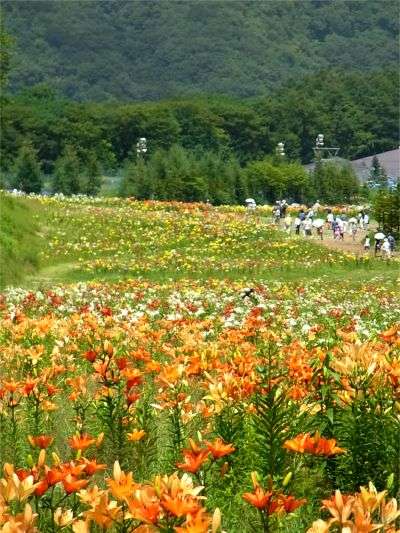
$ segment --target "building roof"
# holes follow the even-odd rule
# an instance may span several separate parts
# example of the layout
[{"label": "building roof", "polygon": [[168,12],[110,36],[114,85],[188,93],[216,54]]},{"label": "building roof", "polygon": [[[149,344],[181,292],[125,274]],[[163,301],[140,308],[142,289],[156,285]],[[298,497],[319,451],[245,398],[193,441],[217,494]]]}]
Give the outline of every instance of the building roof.
[{"label": "building roof", "polygon": [[[400,148],[397,149],[377,154],[376,155],[380,164],[384,169],[388,177],[393,178],[400,178]],[[371,170],[372,161],[374,156],[370,156],[362,158],[350,162],[357,176],[363,181],[369,178],[370,168]]]},{"label": "building roof", "polygon": [[[365,181],[369,179],[372,162],[374,155],[378,158],[380,164],[384,169],[388,177],[396,180],[396,179],[400,178],[400,148],[392,150],[347,162],[346,160],[337,157],[331,159],[338,164],[343,164],[350,163],[360,181]],[[311,163],[304,166],[308,171],[312,171],[315,167],[315,163]]]}]

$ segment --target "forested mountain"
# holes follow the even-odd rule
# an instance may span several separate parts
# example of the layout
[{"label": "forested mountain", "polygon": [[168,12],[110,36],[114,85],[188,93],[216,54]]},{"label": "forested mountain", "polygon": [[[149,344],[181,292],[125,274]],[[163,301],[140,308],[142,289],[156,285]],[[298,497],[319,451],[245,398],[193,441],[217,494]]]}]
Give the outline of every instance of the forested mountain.
[{"label": "forested mountain", "polygon": [[355,71],[367,71],[398,66],[398,0],[370,0],[356,1],[330,0],[242,1],[202,0],[183,1],[137,0],[99,1],[3,0],[5,27],[15,40],[10,75],[10,89],[16,90],[45,81],[64,95],[79,100],[135,99],[146,100],[203,94],[225,94],[246,97],[266,94],[283,82],[332,67]]}]

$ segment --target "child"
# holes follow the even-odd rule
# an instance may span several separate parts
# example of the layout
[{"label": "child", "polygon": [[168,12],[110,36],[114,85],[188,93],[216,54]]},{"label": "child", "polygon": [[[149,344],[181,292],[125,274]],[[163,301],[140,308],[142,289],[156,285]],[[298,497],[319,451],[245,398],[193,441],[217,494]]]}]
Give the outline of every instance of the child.
[{"label": "child", "polygon": [[370,249],[370,239],[367,235],[364,242],[364,249],[367,253]]}]

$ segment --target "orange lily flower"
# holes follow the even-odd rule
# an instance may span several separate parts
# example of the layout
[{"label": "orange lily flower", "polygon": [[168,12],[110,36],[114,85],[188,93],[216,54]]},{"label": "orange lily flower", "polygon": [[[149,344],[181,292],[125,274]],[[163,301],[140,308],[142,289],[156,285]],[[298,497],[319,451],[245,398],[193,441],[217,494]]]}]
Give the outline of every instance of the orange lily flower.
[{"label": "orange lily flower", "polygon": [[43,435],[39,435],[41,436],[28,436],[28,440],[32,447],[37,447],[41,449],[45,449],[49,447],[52,443],[54,440],[54,438],[49,436]]},{"label": "orange lily flower", "polygon": [[236,451],[232,444],[225,444],[221,438],[217,438],[213,443],[206,441],[205,442],[209,451],[210,451],[214,459],[217,459],[230,454]]},{"label": "orange lily flower", "polygon": [[290,495],[287,496],[283,495],[280,499],[280,503],[283,509],[286,513],[290,513],[294,511],[299,507],[304,504],[307,500],[305,499],[295,499],[294,496]]},{"label": "orange lily flower", "polygon": [[96,442],[96,439],[94,438],[89,437],[86,433],[82,435],[75,435],[68,440],[68,442],[71,448],[78,450],[83,450],[87,448]]},{"label": "orange lily flower", "polygon": [[146,434],[147,433],[143,430],[139,430],[135,429],[130,433],[128,433],[127,437],[129,441],[135,442],[141,440]]},{"label": "orange lily flower", "polygon": [[184,462],[182,463],[177,463],[177,467],[182,470],[192,473],[196,473],[206,461],[210,452],[206,449],[197,452],[185,449],[187,450],[183,450]]},{"label": "orange lily flower", "polygon": [[175,516],[179,517],[190,514],[194,514],[199,510],[199,506],[197,501],[191,497],[185,497],[181,495],[178,495],[173,498],[167,494],[165,494],[161,502],[164,509],[165,509]]},{"label": "orange lily flower", "polygon": [[309,433],[297,435],[294,439],[285,441],[283,447],[291,451],[301,453],[309,453],[315,455],[326,456],[330,456],[346,452],[343,448],[337,447],[335,439],[326,439],[320,436],[318,432],[312,437],[311,437]]},{"label": "orange lily flower", "polygon": [[132,472],[125,474],[121,469],[117,460],[114,464],[113,473],[113,478],[108,479],[107,482],[109,488],[113,496],[118,500],[126,500],[126,498],[134,493],[138,486],[134,481]]},{"label": "orange lily flower", "polygon": [[243,499],[260,510],[265,509],[269,506],[271,499],[272,495],[272,491],[265,492],[261,487],[257,486],[254,491],[254,493],[243,493]]},{"label": "orange lily flower", "polygon": [[71,475],[69,474],[64,478],[63,483],[64,489],[67,494],[70,494],[78,491],[84,488],[88,485],[88,480],[81,479],[81,480],[75,478]]},{"label": "orange lily flower", "polygon": [[[210,525],[211,521],[210,517],[209,517],[202,508],[194,515],[188,515],[186,522],[180,527],[175,527],[176,533],[208,533],[210,529]],[[211,531],[214,532],[217,530],[213,527]]]},{"label": "orange lily flower", "polygon": [[105,464],[101,464],[97,463],[96,459],[89,460],[84,458],[83,457],[84,471],[85,473],[90,476],[94,475],[97,472],[105,469],[107,465]]}]

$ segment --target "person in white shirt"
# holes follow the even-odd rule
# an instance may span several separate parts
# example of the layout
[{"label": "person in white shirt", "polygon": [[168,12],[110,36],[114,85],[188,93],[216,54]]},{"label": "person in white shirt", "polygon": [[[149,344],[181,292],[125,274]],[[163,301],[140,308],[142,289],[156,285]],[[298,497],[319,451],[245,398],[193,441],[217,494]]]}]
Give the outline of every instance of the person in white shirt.
[{"label": "person in white shirt", "polygon": [[312,234],[312,221],[310,218],[306,218],[306,219],[304,222],[304,232],[305,236],[311,236]]},{"label": "person in white shirt", "polygon": [[298,235],[300,234],[301,220],[298,216],[295,219],[294,223],[295,229],[295,234]]},{"label": "person in white shirt", "polygon": [[387,259],[390,259],[391,255],[391,251],[390,244],[387,238],[386,237],[383,241],[381,249],[384,256],[386,256]]}]

